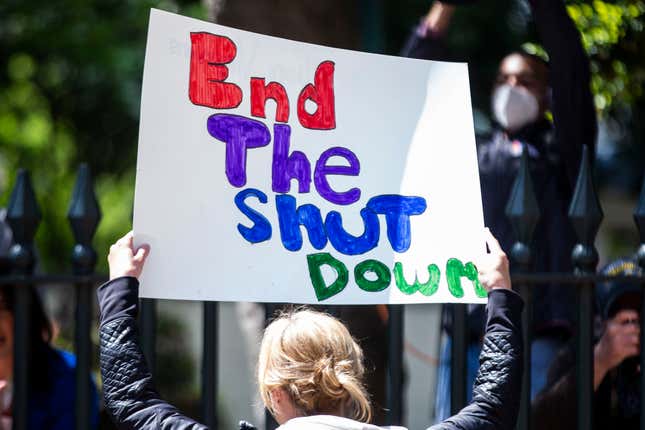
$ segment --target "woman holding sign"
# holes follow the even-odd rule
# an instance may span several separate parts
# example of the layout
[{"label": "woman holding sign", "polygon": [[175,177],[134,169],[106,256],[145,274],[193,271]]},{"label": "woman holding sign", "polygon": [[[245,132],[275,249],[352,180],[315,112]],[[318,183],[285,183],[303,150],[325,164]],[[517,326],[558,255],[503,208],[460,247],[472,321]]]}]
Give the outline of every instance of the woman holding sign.
[{"label": "woman holding sign", "polygon": [[[258,366],[258,384],[264,403],[284,430],[301,429],[376,430],[380,428],[369,424],[372,413],[368,394],[363,387],[363,353],[344,325],[329,315],[309,310],[300,310],[279,316],[267,327],[262,342]],[[100,330],[101,364],[106,408],[120,428],[137,429],[204,429],[204,426],[181,414],[176,408],[160,399],[155,389],[137,339],[137,321],[138,277],[141,273],[149,250],[147,246],[134,249],[132,232],[128,234],[111,246],[109,255],[110,281],[99,288],[98,295],[101,314]],[[511,290],[507,259],[496,239],[487,231],[487,242],[491,252],[479,260],[479,279],[488,292],[488,316],[483,348],[480,357],[481,365],[473,393],[473,402],[456,415],[431,428],[435,430],[514,429],[519,406],[522,367],[521,298]],[[250,425],[241,422],[240,429],[253,429]]]}]

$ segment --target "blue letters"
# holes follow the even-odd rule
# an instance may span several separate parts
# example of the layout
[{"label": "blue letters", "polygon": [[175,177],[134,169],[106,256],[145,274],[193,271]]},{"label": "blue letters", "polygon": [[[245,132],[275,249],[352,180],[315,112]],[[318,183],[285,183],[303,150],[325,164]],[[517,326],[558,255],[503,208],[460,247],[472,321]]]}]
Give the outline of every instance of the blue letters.
[{"label": "blue letters", "polygon": [[[284,248],[290,251],[299,251],[303,245],[301,226],[306,228],[311,246],[319,250],[326,248],[328,241],[339,252],[346,255],[358,255],[366,253],[378,246],[380,235],[379,214],[385,215],[388,239],[394,251],[401,253],[409,249],[411,242],[410,216],[423,214],[426,209],[426,201],[420,197],[395,195],[382,195],[371,198],[360,212],[364,227],[363,233],[357,237],[344,230],[342,215],[336,211],[329,211],[324,222],[319,208],[312,204],[297,205],[295,197],[287,194],[278,194],[275,198],[281,240]],[[267,204],[267,196],[259,190],[249,188],[238,193],[235,198],[235,203],[239,210],[255,224],[250,228],[239,223],[238,229],[243,238],[253,244],[271,239],[272,230],[271,225],[267,218],[246,204],[247,197],[252,196],[256,198],[262,203]]]},{"label": "blue letters", "polygon": [[411,242],[410,222],[409,217],[412,215],[420,215],[425,211],[427,206],[425,200],[420,197],[395,195],[380,195],[370,199],[367,204],[367,208],[378,214],[385,214],[387,229],[387,235],[390,243],[394,251],[401,253],[409,249]]},{"label": "blue letters", "polygon": [[325,224],[329,240],[336,250],[346,255],[359,255],[369,251],[377,246],[380,233],[379,223],[377,215],[371,210],[364,208],[360,213],[364,223],[364,233],[360,236],[356,237],[346,232],[342,226],[342,217],[340,213],[335,211],[329,212],[326,218]]},{"label": "blue letters", "polygon": [[327,237],[324,228],[321,214],[319,209],[315,206],[311,204],[306,204],[296,208],[296,199],[290,195],[276,195],[276,205],[278,216],[282,243],[287,250],[294,251],[300,250],[302,246],[302,235],[300,229],[301,224],[306,227],[310,241],[313,247],[317,249],[321,249],[325,247],[327,243]]},{"label": "blue letters", "polygon": [[248,196],[256,197],[262,203],[267,203],[267,196],[261,191],[254,189],[246,189],[236,194],[234,201],[239,210],[249,218],[254,223],[253,227],[247,227],[239,223],[237,227],[241,235],[250,243],[256,243],[265,241],[271,238],[272,232],[271,224],[262,214],[246,205],[245,201]]}]

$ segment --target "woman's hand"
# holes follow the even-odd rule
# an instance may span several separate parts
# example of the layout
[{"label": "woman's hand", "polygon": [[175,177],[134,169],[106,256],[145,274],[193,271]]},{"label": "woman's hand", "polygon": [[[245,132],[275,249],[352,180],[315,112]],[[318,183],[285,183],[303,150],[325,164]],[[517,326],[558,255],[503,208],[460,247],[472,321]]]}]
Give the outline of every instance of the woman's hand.
[{"label": "woman's hand", "polygon": [[454,5],[443,2],[435,1],[428,12],[423,18],[418,30],[420,37],[428,37],[431,35],[442,35],[447,31],[454,13],[455,7]]},{"label": "woman's hand", "polygon": [[479,281],[488,292],[495,289],[511,289],[511,285],[509,269],[509,262],[507,257],[496,238],[492,234],[488,228],[486,228],[486,242],[490,252],[482,256],[477,264]]},{"label": "woman's hand", "polygon": [[607,372],[621,364],[626,358],[638,356],[640,352],[640,330],[639,315],[636,311],[629,309],[623,309],[612,318],[607,321],[604,333],[599,341],[594,348],[594,390],[599,387]]},{"label": "woman's hand", "polygon": [[141,274],[146,259],[149,253],[150,249],[149,245],[145,244],[139,247],[135,250],[133,247],[133,232],[130,231],[111,246],[108,257],[110,280],[120,277],[127,276],[138,278]]}]

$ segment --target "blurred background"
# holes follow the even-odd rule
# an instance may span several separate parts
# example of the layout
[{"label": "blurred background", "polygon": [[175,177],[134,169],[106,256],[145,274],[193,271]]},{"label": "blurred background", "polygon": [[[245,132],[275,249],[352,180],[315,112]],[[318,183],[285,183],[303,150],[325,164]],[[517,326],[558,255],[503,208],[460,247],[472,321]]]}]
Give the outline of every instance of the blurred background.
[{"label": "blurred background", "polygon": [[[131,226],[142,72],[149,10],[153,7],[254,32],[328,46],[397,55],[410,31],[432,4],[426,0],[289,0],[178,0],[174,1],[130,0],[3,0],[0,4],[0,207],[6,205],[19,167],[29,168],[44,217],[36,237],[40,272],[69,273],[73,241],[66,215],[78,164],[86,161],[92,170],[103,217],[93,244],[99,255],[99,271],[106,272],[106,252],[110,244]],[[631,216],[645,167],[645,31],[645,0],[567,1],[569,12],[580,32],[592,66],[592,84],[600,125],[595,171],[605,218],[597,241],[602,263],[637,249],[637,237]],[[476,129],[489,129],[490,92],[500,58],[520,46],[539,55],[542,51],[532,25],[528,6],[525,0],[484,0],[458,9],[447,37],[449,60],[468,61]],[[161,392],[189,412],[197,408],[201,316],[194,303],[159,304],[158,369]],[[251,419],[259,412],[252,394],[251,374],[255,343],[239,343],[245,324],[260,325],[252,307],[223,304],[220,314],[221,382],[226,391],[220,397],[224,429],[241,417]],[[438,306],[409,306],[406,315],[406,359],[410,375],[422,374],[419,387],[416,376],[409,378],[408,399],[408,425],[416,429],[432,416],[431,400],[438,339],[427,339],[428,324],[438,327]],[[71,349],[73,304],[66,299],[66,285],[43,288],[50,313],[55,317],[59,333],[55,343]],[[239,356],[247,357],[248,367],[239,366]],[[172,196],[168,196],[168,210],[173,210]]]}]

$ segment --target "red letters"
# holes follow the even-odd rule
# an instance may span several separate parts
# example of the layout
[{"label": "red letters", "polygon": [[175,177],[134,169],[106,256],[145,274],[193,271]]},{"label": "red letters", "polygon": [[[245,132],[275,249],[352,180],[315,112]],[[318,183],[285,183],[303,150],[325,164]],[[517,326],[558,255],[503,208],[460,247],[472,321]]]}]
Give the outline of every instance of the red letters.
[{"label": "red letters", "polygon": [[236,108],[242,101],[242,92],[239,86],[232,83],[224,82],[228,75],[228,68],[224,65],[229,63],[235,58],[237,50],[232,40],[224,36],[220,36],[201,32],[190,34],[192,48],[191,53],[189,87],[189,98],[195,104],[220,109]]},{"label": "red letters", "polygon": [[[335,128],[335,113],[333,79],[334,67],[334,63],[330,61],[325,61],[318,66],[315,73],[314,84],[309,84],[303,88],[298,99],[297,110],[298,118],[302,126],[306,128],[313,129],[326,130]],[[311,100],[317,104],[317,109],[313,114],[309,114],[305,109],[305,103],[307,99]]]},{"label": "red letters", "polygon": [[289,116],[289,100],[285,88],[280,84],[276,82],[271,82],[265,86],[265,78],[251,78],[250,86],[251,88],[251,115],[257,117],[265,118],[265,105],[268,98],[273,99],[276,103],[276,121],[287,123]]},{"label": "red letters", "polygon": [[[237,52],[236,44],[229,37],[202,32],[194,32],[190,34],[192,47],[191,52],[189,84],[189,98],[193,104],[219,109],[229,109],[238,107],[242,101],[243,96],[241,88],[237,85],[226,81],[230,73],[226,65],[235,59]],[[314,82],[306,85],[299,94],[297,105],[297,114],[300,124],[306,128],[320,130],[334,129],[336,125],[335,112],[335,100],[333,83],[335,64],[331,61],[323,61],[317,67],[314,76]],[[275,122],[288,123],[290,105],[287,93],[283,85],[277,82],[265,83],[265,78],[250,78],[250,108],[252,116],[266,118],[266,99],[273,99],[276,104]],[[316,111],[310,114],[305,108],[307,99],[316,104]]]}]

